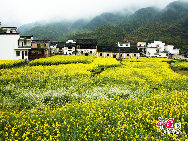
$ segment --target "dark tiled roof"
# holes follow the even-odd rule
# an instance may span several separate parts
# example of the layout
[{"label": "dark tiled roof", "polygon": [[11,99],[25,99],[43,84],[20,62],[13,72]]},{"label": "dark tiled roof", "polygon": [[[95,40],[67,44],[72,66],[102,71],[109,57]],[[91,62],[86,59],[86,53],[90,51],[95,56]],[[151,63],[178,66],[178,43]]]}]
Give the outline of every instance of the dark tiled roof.
[{"label": "dark tiled roof", "polygon": [[79,45],[97,45],[97,40],[95,39],[77,39],[76,44]]},{"label": "dark tiled roof", "polygon": [[65,44],[65,42],[57,42],[57,48],[64,48]]},{"label": "dark tiled roof", "polygon": [[17,27],[0,27],[2,28],[6,28],[17,29]]},{"label": "dark tiled roof", "polygon": [[75,47],[76,45],[76,43],[65,43],[65,47]]},{"label": "dark tiled roof", "polygon": [[49,43],[51,41],[49,40],[32,40],[33,43]]},{"label": "dark tiled roof", "polygon": [[20,33],[1,33],[0,31],[0,35],[4,35],[2,34],[7,35],[18,35]]},{"label": "dark tiled roof", "polygon": [[33,37],[33,35],[29,36],[20,36],[20,38],[32,39],[30,38]]},{"label": "dark tiled roof", "polygon": [[3,34],[9,35],[7,34],[19,34],[16,30],[16,33],[15,33],[11,31],[9,32],[11,33],[7,33],[7,30],[3,28],[0,28],[0,32],[1,36]]},{"label": "dark tiled roof", "polygon": [[57,43],[58,42],[50,42],[50,46],[55,46]]},{"label": "dark tiled roof", "polygon": [[97,48],[97,52],[107,52],[122,53],[140,53],[140,51],[135,47],[123,47],[119,48],[121,47],[106,46],[98,46]]}]

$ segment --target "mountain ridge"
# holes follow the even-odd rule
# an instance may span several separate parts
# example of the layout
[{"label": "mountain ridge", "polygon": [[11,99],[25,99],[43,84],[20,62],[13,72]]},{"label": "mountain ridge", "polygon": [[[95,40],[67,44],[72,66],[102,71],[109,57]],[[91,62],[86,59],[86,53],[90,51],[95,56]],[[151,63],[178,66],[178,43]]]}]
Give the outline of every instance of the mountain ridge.
[{"label": "mountain ridge", "polygon": [[68,39],[85,38],[94,38],[98,40],[99,44],[103,45],[107,44],[108,45],[112,45],[118,41],[125,41],[129,40],[134,44],[138,41],[142,40],[145,41],[149,41],[153,39],[158,40],[163,40],[169,42],[174,43],[176,47],[181,48],[181,46],[185,46],[188,45],[188,41],[186,41],[188,28],[188,2],[175,1],[169,4],[165,8],[161,10],[154,7],[150,7],[142,8],[131,14],[127,12],[127,14],[109,13],[104,13],[100,15],[95,17],[89,21],[79,20],[71,23],[65,24],[65,22],[61,23],[56,23],[36,26],[24,32],[20,27],[21,34],[32,34],[39,39],[64,40]]}]

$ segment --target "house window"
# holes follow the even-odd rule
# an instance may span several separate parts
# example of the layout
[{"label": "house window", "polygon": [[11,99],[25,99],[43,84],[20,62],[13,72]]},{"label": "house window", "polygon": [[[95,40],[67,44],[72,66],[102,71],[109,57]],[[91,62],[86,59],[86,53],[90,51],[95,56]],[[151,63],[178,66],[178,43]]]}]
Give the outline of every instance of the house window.
[{"label": "house window", "polygon": [[20,56],[20,51],[16,51],[16,56]]},{"label": "house window", "polygon": [[136,54],[133,55],[136,57]]},{"label": "house window", "polygon": [[28,56],[28,54],[26,50],[25,52],[25,56]]},{"label": "house window", "polygon": [[126,55],[129,56],[129,54]]},{"label": "house window", "polygon": [[102,56],[102,53],[100,53],[100,56]]},{"label": "house window", "polygon": [[37,47],[40,47],[40,44],[37,44]]},{"label": "house window", "polygon": [[81,51],[81,54],[83,54],[83,51]]},{"label": "house window", "polygon": [[109,56],[109,54],[106,55]]},{"label": "house window", "polygon": [[113,58],[116,58],[116,55],[113,55]]},{"label": "house window", "polygon": [[26,40],[24,40],[24,45],[26,45]]},{"label": "house window", "polygon": [[119,55],[122,57],[122,54]]},{"label": "house window", "polygon": [[92,54],[92,51],[89,52]]}]

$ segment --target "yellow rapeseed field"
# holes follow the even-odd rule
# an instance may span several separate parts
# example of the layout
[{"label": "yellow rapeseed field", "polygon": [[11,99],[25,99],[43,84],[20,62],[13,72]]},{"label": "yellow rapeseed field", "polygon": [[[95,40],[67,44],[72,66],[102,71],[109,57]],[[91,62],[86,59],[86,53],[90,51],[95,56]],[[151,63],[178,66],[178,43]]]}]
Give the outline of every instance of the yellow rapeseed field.
[{"label": "yellow rapeseed field", "polygon": [[[35,60],[24,66],[6,69],[1,69],[0,74],[0,140],[183,140],[187,139],[188,129],[188,94],[187,90],[188,82],[188,77],[175,73],[167,62],[174,60],[163,58],[152,58],[126,59],[120,62],[114,59],[88,57],[66,56],[55,56],[48,58]],[[181,134],[164,134],[156,124],[161,116],[166,120],[173,118],[176,123],[181,123]]]},{"label": "yellow rapeseed field", "polygon": [[12,67],[17,66],[24,63],[26,61],[24,60],[0,60],[0,69],[4,68],[8,68]]}]

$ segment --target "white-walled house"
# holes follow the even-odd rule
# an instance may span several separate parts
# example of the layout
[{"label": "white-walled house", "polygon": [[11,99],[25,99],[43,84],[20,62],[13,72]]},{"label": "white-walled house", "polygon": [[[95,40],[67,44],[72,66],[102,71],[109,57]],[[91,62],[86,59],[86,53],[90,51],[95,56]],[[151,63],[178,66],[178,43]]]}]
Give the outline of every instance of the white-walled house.
[{"label": "white-walled house", "polygon": [[178,55],[179,53],[179,49],[174,49],[174,46],[172,45],[164,45],[166,44],[161,41],[155,41],[151,43],[147,43],[149,44],[147,46],[145,42],[138,42],[137,45],[138,50],[142,51],[141,52],[141,56],[152,57],[161,57],[165,58],[167,57],[171,57],[175,55]]},{"label": "white-walled house", "polygon": [[28,60],[28,55],[29,51],[31,48],[33,37],[34,36],[20,36],[18,43],[18,48],[15,49],[16,53],[16,56],[20,58],[18,59],[24,59]]},{"label": "white-walled house", "polygon": [[110,58],[124,59],[125,58],[139,58],[140,56],[140,51],[135,47],[126,47],[110,46],[98,46],[97,51],[97,55],[96,55],[97,57]]},{"label": "white-walled house", "polygon": [[118,47],[130,47],[130,42],[121,42],[123,43],[118,42]]},{"label": "white-walled house", "polygon": [[146,42],[138,42],[137,45],[137,47],[146,47]]},{"label": "white-walled house", "polygon": [[171,54],[178,55],[179,53],[179,49],[174,49],[174,45],[166,45],[165,47],[165,51],[169,52]]},{"label": "white-walled house", "polygon": [[146,56],[149,57],[157,57],[157,50],[156,52],[157,47],[147,47],[146,50]]},{"label": "white-walled house", "polygon": [[76,55],[80,55],[91,56],[96,56],[97,52],[97,40],[95,39],[77,39],[76,44]]},{"label": "white-walled house", "polygon": [[168,57],[167,54],[164,49],[165,43],[164,43],[161,41],[155,41],[151,43],[148,43],[146,50],[146,56],[149,57],[161,57],[165,58]]},{"label": "white-walled house", "polygon": [[74,40],[69,40],[67,41],[66,41],[64,49],[64,54],[67,55],[73,55],[75,53],[76,49],[76,42],[72,41]]},{"label": "white-walled house", "polygon": [[50,42],[49,49],[50,47],[50,55],[56,55],[54,54],[58,53],[57,46],[57,42]]},{"label": "white-walled house", "polygon": [[23,59],[28,59],[28,52],[30,48],[31,50],[31,42],[33,38],[33,36],[20,36],[20,35],[17,31],[17,27],[1,27],[1,22],[0,24],[0,49],[1,47],[0,56],[0,60],[6,60]]},{"label": "white-walled house", "polygon": [[137,47],[140,52],[140,56],[146,56],[146,49],[147,47],[146,42],[138,42],[137,45]]},{"label": "white-walled house", "polygon": [[164,43],[161,41],[155,41],[151,43],[148,43],[147,47],[157,47],[157,48],[158,51],[156,52],[160,51],[158,52],[163,52],[164,50],[165,43]]}]

